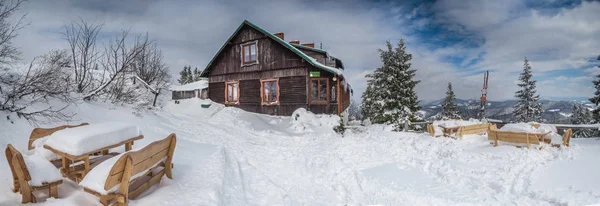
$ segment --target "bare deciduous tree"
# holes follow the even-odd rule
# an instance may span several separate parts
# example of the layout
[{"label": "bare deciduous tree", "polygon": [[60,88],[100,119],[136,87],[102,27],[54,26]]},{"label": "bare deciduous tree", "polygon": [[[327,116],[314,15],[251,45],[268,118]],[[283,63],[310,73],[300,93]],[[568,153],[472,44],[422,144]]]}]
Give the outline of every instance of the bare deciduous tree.
[{"label": "bare deciduous tree", "polygon": [[103,25],[97,25],[93,23],[89,23],[81,19],[78,21],[74,21],[69,25],[64,27],[63,35],[69,45],[69,52],[70,50],[73,65],[72,65],[74,77],[74,83],[76,86],[76,92],[81,93],[85,92],[93,84],[93,75],[91,70],[98,70],[98,62],[101,57],[101,53],[96,49],[97,36]]},{"label": "bare deciduous tree", "polygon": [[12,40],[18,35],[18,31],[26,25],[23,22],[25,15],[21,16],[16,22],[11,22],[10,18],[15,12],[19,10],[24,0],[0,0],[0,64],[4,67],[8,64],[10,64],[20,59],[19,57],[21,53],[18,50],[12,43]]},{"label": "bare deciduous tree", "polygon": [[[0,92],[0,110],[15,113],[20,117],[23,117],[32,123],[36,123],[45,120],[65,120],[71,117],[62,111],[72,102],[69,93],[69,77],[65,69],[71,62],[69,56],[65,50],[61,51],[53,51],[46,55],[34,58],[25,71],[19,70],[6,71],[0,75],[0,84],[3,88]],[[53,100],[57,100],[65,104],[57,108],[49,104]]]},{"label": "bare deciduous tree", "polygon": [[91,92],[83,97],[88,100],[98,95],[109,92],[109,99],[113,102],[117,102],[122,99],[127,98],[128,96],[125,86],[125,82],[128,74],[133,74],[133,63],[143,51],[147,49],[149,42],[148,38],[137,37],[135,43],[131,46],[126,43],[129,32],[127,31],[123,31],[120,36],[113,38],[105,49],[105,52],[103,60],[101,64],[105,71],[107,71],[109,75],[107,79],[102,81],[100,85]]},{"label": "bare deciduous tree", "polygon": [[[161,88],[165,86],[169,81],[171,77],[168,71],[168,67],[166,65],[163,60],[163,55],[161,50],[157,47],[155,42],[150,42],[143,50],[135,59],[133,63],[133,70],[136,75],[147,84],[156,88]],[[148,39],[147,33],[145,38]]]}]

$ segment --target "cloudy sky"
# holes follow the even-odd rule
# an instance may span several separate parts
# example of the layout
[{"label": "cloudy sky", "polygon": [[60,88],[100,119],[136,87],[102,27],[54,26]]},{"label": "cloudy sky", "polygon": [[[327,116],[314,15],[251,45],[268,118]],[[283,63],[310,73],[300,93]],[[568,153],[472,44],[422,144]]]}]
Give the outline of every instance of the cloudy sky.
[{"label": "cloudy sky", "polygon": [[479,97],[484,71],[490,70],[488,98],[492,100],[512,99],[517,88],[516,82],[525,57],[529,58],[533,69],[534,79],[538,80],[538,91],[542,97],[566,99],[591,96],[594,90],[590,81],[600,72],[596,58],[600,53],[600,2],[551,0],[530,1],[514,0],[460,0],[418,1],[322,1],[318,0],[300,1],[249,1],[209,0],[205,1],[137,0],[60,0],[32,1],[26,3],[20,12],[27,14],[26,21],[31,23],[22,30],[15,43],[23,52],[23,61],[27,61],[52,49],[66,48],[66,43],[61,35],[62,27],[74,20],[82,19],[104,25],[101,36],[108,37],[124,29],[139,33],[148,32],[163,50],[166,61],[174,75],[187,64],[202,70],[218,49],[245,18],[271,32],[285,32],[286,40],[297,39],[303,42],[314,42],[344,61],[346,68],[345,74],[354,88],[354,99],[359,99],[366,85],[365,75],[381,65],[377,48],[383,48],[386,40],[396,42],[401,38],[405,39],[409,52],[413,54],[412,67],[417,70],[417,79],[423,81],[416,87],[420,100],[441,99],[444,95],[447,82],[452,82],[458,98],[473,99]]}]

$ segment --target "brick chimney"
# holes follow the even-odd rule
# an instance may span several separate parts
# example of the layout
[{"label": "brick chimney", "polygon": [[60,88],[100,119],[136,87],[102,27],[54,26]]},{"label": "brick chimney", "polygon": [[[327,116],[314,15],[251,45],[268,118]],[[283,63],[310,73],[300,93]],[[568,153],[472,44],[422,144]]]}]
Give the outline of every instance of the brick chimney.
[{"label": "brick chimney", "polygon": [[309,47],[311,48],[314,48],[314,43],[304,43],[300,45],[304,46]]},{"label": "brick chimney", "polygon": [[293,44],[300,45],[300,41],[298,40],[293,40],[288,43]]},{"label": "brick chimney", "polygon": [[284,33],[282,32],[278,32],[280,33],[275,33],[274,35],[283,40],[284,40]]}]

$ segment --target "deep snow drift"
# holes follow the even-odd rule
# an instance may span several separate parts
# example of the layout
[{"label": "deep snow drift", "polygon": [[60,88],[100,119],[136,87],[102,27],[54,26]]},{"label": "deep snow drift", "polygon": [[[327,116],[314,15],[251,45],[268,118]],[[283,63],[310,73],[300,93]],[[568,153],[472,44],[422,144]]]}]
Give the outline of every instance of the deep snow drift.
[{"label": "deep snow drift", "polygon": [[[300,112],[298,117],[276,117],[250,113],[213,103],[209,108],[200,108],[200,100],[187,100],[177,104],[167,104],[162,110],[141,112],[130,108],[83,102],[72,110],[78,113],[72,124],[84,122],[95,123],[118,120],[136,124],[145,137],[134,145],[135,150],[153,141],[164,138],[172,132],[177,134],[177,145],[174,156],[174,179],[163,178],[161,183],[130,203],[132,205],[513,205],[581,205],[600,203],[600,177],[596,174],[600,169],[597,159],[600,155],[600,141],[596,139],[573,139],[570,148],[525,149],[507,146],[492,147],[485,136],[469,135],[460,140],[445,138],[434,138],[425,134],[391,132],[389,127],[378,125],[348,129],[343,138],[331,129],[338,123],[334,116],[315,116],[306,112]],[[99,205],[98,198],[84,192],[76,183],[66,180],[59,188],[60,199],[46,199],[46,192],[36,193],[41,205]],[[0,121],[0,145],[10,143],[21,150],[25,150],[32,127],[23,120],[15,120],[14,125],[7,121]],[[0,163],[0,205],[20,205],[20,195],[11,192],[11,176],[8,165]],[[63,124],[56,123],[47,127]]]}]

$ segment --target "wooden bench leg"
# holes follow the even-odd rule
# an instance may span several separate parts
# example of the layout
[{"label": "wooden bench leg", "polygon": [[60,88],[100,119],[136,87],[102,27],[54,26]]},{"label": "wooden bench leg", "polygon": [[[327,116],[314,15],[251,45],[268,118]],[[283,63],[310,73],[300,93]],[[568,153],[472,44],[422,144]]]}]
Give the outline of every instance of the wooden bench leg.
[{"label": "wooden bench leg", "polygon": [[14,177],[13,180],[13,190],[11,190],[15,193],[20,192],[20,185],[17,177]]},{"label": "wooden bench leg", "polygon": [[126,143],[125,146],[125,150],[128,151],[132,150],[132,148],[133,142],[128,142],[130,143]]},{"label": "wooden bench leg", "polygon": [[100,197],[100,203],[105,206],[108,206],[109,204],[109,199],[108,197],[103,195],[103,196]]},{"label": "wooden bench leg", "polygon": [[52,185],[50,185],[49,188],[49,196],[54,198],[58,199],[58,185],[56,184]]}]

